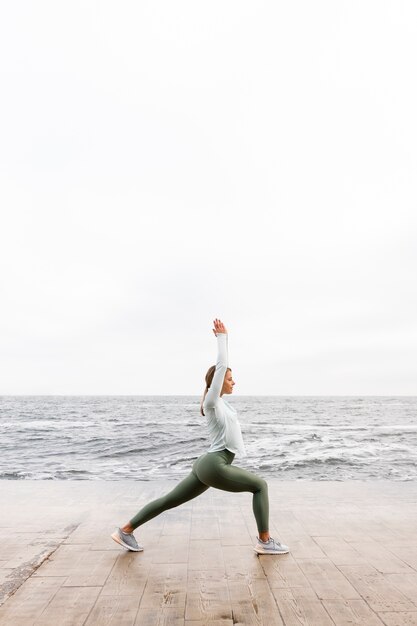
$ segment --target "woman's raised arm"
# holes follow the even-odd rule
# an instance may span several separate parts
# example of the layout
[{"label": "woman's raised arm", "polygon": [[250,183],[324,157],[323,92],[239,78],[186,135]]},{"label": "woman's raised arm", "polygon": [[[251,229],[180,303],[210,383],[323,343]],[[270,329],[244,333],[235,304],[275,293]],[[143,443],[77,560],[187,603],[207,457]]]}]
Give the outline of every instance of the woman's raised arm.
[{"label": "woman's raised arm", "polygon": [[204,405],[208,408],[213,408],[217,400],[220,396],[228,366],[228,336],[226,328],[222,322],[216,318],[214,321],[214,327],[213,331],[217,339],[218,350],[215,371],[211,385],[205,397]]}]

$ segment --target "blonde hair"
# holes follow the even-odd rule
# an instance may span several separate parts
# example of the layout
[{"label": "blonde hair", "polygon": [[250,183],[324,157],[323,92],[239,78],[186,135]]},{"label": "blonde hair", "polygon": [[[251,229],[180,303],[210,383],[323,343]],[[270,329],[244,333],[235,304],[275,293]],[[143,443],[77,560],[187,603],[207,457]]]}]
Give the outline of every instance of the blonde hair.
[{"label": "blonde hair", "polygon": [[[214,375],[216,368],[215,364],[208,369],[208,370],[205,377],[206,387],[201,401],[200,408],[200,412],[202,416],[205,416],[203,409],[203,404],[207,393],[209,388],[210,388]],[[231,371],[231,368],[228,367],[226,371]]]}]

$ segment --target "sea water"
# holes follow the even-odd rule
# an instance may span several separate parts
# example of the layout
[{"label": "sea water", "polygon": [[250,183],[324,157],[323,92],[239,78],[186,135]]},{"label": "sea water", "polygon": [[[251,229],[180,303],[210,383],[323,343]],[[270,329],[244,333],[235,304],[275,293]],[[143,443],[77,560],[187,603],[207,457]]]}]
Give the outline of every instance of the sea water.
[{"label": "sea water", "polygon": [[[1,432],[0,479],[80,479],[130,480],[182,479],[190,471],[193,461],[209,448],[205,418],[199,411],[200,396],[2,396],[0,400],[0,428]],[[237,409],[247,453],[246,457],[235,456],[234,464],[265,477],[295,480],[348,480],[387,479],[404,481],[417,479],[417,398],[408,396],[396,397],[340,397],[227,396],[227,400]]]}]

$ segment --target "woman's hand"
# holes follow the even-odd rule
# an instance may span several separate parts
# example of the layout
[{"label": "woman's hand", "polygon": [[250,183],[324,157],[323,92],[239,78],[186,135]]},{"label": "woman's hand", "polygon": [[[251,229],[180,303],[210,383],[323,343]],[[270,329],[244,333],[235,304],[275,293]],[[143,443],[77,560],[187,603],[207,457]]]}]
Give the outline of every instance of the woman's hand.
[{"label": "woman's hand", "polygon": [[213,321],[215,329],[214,327],[213,331],[216,337],[217,335],[217,333],[223,333],[227,334],[227,332],[226,328],[222,322],[218,319],[217,318]]}]

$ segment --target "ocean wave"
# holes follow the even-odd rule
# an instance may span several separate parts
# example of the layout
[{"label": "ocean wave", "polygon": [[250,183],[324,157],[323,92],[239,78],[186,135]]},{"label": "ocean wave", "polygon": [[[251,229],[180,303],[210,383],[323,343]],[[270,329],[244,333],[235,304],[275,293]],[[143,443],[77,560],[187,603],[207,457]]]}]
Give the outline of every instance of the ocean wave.
[{"label": "ocean wave", "polygon": [[[97,479],[116,480],[122,478],[135,480],[180,479],[186,475],[194,459],[208,449],[209,443],[205,422],[199,415],[199,397],[109,397],[8,397],[0,399],[0,427],[3,433],[0,478],[7,480],[38,479]],[[286,479],[342,480],[346,479],[387,478],[394,480],[408,480],[417,478],[415,459],[417,398],[394,398],[258,397],[235,397],[231,400],[237,410],[248,455],[243,458],[236,456],[234,464],[250,471],[259,471],[266,476],[285,475]]]},{"label": "ocean wave", "polygon": [[283,462],[280,467],[283,469],[306,468],[312,467],[320,465],[330,465],[330,466],[339,464],[354,467],[357,463],[357,462],[341,457],[328,456],[330,457],[321,458],[303,459],[293,461],[289,460]]},{"label": "ocean wave", "polygon": [[13,472],[3,471],[5,472],[0,472],[0,479],[12,480],[21,479],[25,479],[28,475],[27,473],[18,471],[11,471]]}]

